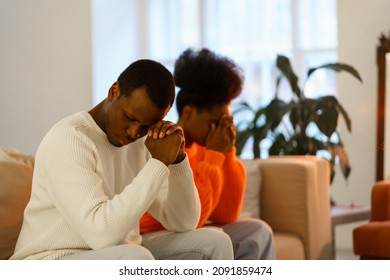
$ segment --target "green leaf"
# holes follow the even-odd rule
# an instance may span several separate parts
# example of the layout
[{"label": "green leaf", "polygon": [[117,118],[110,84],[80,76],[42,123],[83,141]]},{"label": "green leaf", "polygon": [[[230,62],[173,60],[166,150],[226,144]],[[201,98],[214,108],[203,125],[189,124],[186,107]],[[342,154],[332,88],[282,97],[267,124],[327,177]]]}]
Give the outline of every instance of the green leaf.
[{"label": "green leaf", "polygon": [[358,71],[354,68],[348,64],[340,63],[331,63],[329,64],[325,64],[318,67],[312,68],[308,70],[307,78],[308,78],[316,71],[320,69],[329,69],[337,72],[344,71],[348,72],[361,82],[362,82],[362,79]]},{"label": "green leaf", "polygon": [[255,113],[253,121],[252,120],[253,126],[254,128],[258,127],[258,122],[260,117],[266,113],[267,108],[262,108],[258,109]]},{"label": "green leaf", "polygon": [[335,169],[334,165],[335,165],[334,163],[330,162],[330,166],[331,172],[330,181],[331,185],[334,179],[335,173]]},{"label": "green leaf", "polygon": [[280,83],[282,79],[282,75],[278,76],[278,77],[276,81],[275,92],[275,98],[278,98],[278,94],[280,86]]},{"label": "green leaf", "polygon": [[236,109],[232,111],[233,116],[234,115],[237,114],[242,111],[251,111],[249,112],[253,113],[256,111],[246,102],[242,102],[236,105]]},{"label": "green leaf", "polygon": [[260,158],[261,156],[260,144],[263,139],[266,138],[267,134],[268,130],[269,132],[269,127],[266,125],[259,127],[255,130],[252,131],[253,139],[253,152],[254,158]]},{"label": "green leaf", "polygon": [[317,100],[307,98],[300,102],[299,105],[301,109],[300,123],[301,129],[302,131],[306,131],[306,129],[310,122],[315,120],[316,118],[316,110],[318,102]]},{"label": "green leaf", "polygon": [[291,106],[292,105],[276,98],[274,98],[265,109],[264,114],[265,112],[267,126],[268,125],[269,126],[271,130],[275,130],[279,125],[282,120],[283,116],[290,110]]},{"label": "green leaf", "polygon": [[292,106],[291,109],[289,117],[290,121],[291,124],[294,130],[295,132],[296,130],[296,126],[298,125],[300,118],[301,120],[300,113],[299,114],[298,110],[297,106]]},{"label": "green leaf", "polygon": [[300,138],[298,134],[294,134],[287,140],[284,146],[284,152],[283,150],[284,155],[302,155],[301,150],[301,145]]},{"label": "green leaf", "polygon": [[321,112],[317,113],[317,117],[315,120],[315,122],[320,131],[324,134],[325,134],[329,139],[336,130],[338,121],[338,112],[335,108],[329,107],[325,107],[321,109]]},{"label": "green leaf", "polygon": [[269,155],[282,155],[283,153],[284,148],[286,144],[286,140],[283,134],[280,133],[280,134],[275,135],[275,138],[269,149]]},{"label": "green leaf", "polygon": [[352,132],[352,127],[351,120],[348,115],[347,113],[340,103],[337,103],[337,108],[339,112],[340,112],[344,119],[346,123],[348,131],[351,132]]},{"label": "green leaf", "polygon": [[326,148],[323,143],[323,142],[317,139],[312,137],[308,137],[307,140],[307,152],[304,154],[316,155],[319,150],[325,150]]},{"label": "green leaf", "polygon": [[328,148],[328,149],[332,156],[332,160],[334,163],[336,158],[339,160],[340,168],[342,171],[344,177],[346,180],[349,176],[351,169],[349,162],[349,160],[346,152],[342,144],[343,143],[331,143]]},{"label": "green leaf", "polygon": [[[301,91],[298,85],[298,78],[294,72],[291,65],[289,60],[286,56],[280,55],[278,55],[276,64],[278,68],[286,78],[288,81],[290,85],[291,89],[300,100],[302,96]],[[279,83],[279,81],[277,81],[277,86]]]},{"label": "green leaf", "polygon": [[338,104],[338,102],[335,96],[329,95],[325,96],[322,96],[317,98],[316,101],[319,103],[316,105],[331,107],[336,107]]},{"label": "green leaf", "polygon": [[340,165],[340,167],[345,178],[347,179],[349,176],[351,169],[349,162],[349,160],[345,149],[341,146],[340,145],[336,147],[336,153],[338,157]]},{"label": "green leaf", "polygon": [[[351,121],[347,113],[340,103],[338,101],[336,97],[332,96],[328,95],[330,96],[324,96],[317,98],[317,106],[316,110],[317,112],[321,112],[323,110],[327,110],[331,108],[335,110],[342,115],[346,123],[348,131],[351,132]],[[328,135],[321,130],[321,127],[320,130],[326,135]],[[337,127],[337,119],[335,123]],[[335,127],[333,131],[332,134],[336,129]]]},{"label": "green leaf", "polygon": [[235,145],[236,147],[236,151],[237,155],[241,155],[242,151],[245,146],[245,145],[248,140],[253,134],[253,133],[250,129],[246,129],[242,131],[238,131],[236,135],[236,141]]}]

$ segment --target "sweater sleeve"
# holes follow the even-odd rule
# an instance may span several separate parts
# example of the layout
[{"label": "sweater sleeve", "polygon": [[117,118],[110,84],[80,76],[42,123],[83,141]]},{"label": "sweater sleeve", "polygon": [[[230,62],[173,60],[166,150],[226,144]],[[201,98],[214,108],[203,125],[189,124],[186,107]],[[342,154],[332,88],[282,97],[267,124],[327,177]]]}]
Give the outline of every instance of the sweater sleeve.
[{"label": "sweater sleeve", "polygon": [[[245,187],[246,174],[242,164],[235,156],[235,150],[225,156],[219,152],[211,150],[204,150],[204,157],[198,155],[193,155],[190,159],[194,175],[195,184],[198,191],[201,204],[201,216],[198,225],[200,227],[210,220],[218,224],[224,224],[236,221],[241,210]],[[142,233],[165,229],[164,227],[155,220],[150,214],[146,213],[141,220],[140,228]],[[197,149],[200,153],[202,149]]]},{"label": "sweater sleeve", "polygon": [[[190,157],[195,184],[199,194],[201,208],[201,212],[198,227],[202,227],[209,218],[214,209],[218,203],[221,192],[222,191],[223,181],[222,167],[225,157],[222,153],[210,150],[207,150],[204,155],[204,160],[199,160],[202,156],[203,152],[202,149],[198,149],[199,153]],[[163,229],[164,227],[159,223],[147,212],[141,219],[140,228],[141,233],[145,233]]]},{"label": "sweater sleeve", "polygon": [[[140,221],[140,233],[143,234],[160,230],[183,231],[183,229],[174,228],[173,224],[190,223],[194,227],[188,229],[194,229],[198,223],[201,207],[199,201],[199,196],[195,186],[190,190],[184,191],[182,187],[176,181],[183,181],[183,175],[193,183],[193,176],[192,172],[186,172],[183,174],[179,165],[170,165],[171,175],[169,178],[170,183],[171,195],[168,195],[166,201],[159,202],[171,206],[171,212],[161,213],[152,206],[143,216]],[[189,166],[188,155],[183,163]],[[174,195],[175,191],[176,188],[177,195]],[[192,220],[189,220],[188,217],[192,217]]]},{"label": "sweater sleeve", "polygon": [[148,210],[149,213],[153,216],[168,230],[175,232],[182,232],[195,229],[198,223],[200,212],[200,206],[199,197],[193,179],[192,171],[188,159],[188,155],[181,163],[169,165],[169,169],[170,173],[168,177],[168,182],[160,191],[157,198]]}]

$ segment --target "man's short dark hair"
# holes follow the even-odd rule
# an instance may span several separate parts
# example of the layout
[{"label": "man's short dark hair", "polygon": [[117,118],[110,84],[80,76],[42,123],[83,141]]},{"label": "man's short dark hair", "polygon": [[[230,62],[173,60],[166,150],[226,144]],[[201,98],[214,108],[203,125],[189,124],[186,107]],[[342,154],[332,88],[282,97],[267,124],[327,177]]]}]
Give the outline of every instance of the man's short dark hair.
[{"label": "man's short dark hair", "polygon": [[242,69],[235,64],[233,60],[216,54],[208,49],[204,48],[198,51],[190,48],[182,53],[175,63],[174,77],[176,86],[180,88],[176,102],[177,109],[180,116],[185,105],[193,105],[200,109],[211,108],[213,105],[228,104],[241,93],[244,80]]},{"label": "man's short dark hair", "polygon": [[119,76],[117,80],[119,85],[121,95],[126,96],[130,95],[134,90],[141,87],[145,87],[149,98],[156,104],[158,108],[163,109],[172,106],[175,98],[175,84],[173,76],[169,70],[161,64],[155,61],[146,59],[142,59],[136,61],[128,66]]}]

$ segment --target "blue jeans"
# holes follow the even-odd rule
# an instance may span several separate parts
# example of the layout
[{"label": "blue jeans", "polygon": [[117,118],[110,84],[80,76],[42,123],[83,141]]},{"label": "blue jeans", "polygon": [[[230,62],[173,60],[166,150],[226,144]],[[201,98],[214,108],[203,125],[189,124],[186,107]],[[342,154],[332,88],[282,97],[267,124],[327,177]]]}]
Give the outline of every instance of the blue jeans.
[{"label": "blue jeans", "polygon": [[185,260],[229,260],[233,259],[233,252],[231,240],[228,235],[221,231],[213,229],[206,229],[202,228],[193,231],[181,233],[176,233],[165,231],[161,231],[145,234],[143,236],[143,240],[141,245],[131,244],[126,244],[114,246],[98,250],[91,250],[63,257],[62,259],[85,260],[151,260],[155,259],[166,260],[176,260],[180,259]]}]

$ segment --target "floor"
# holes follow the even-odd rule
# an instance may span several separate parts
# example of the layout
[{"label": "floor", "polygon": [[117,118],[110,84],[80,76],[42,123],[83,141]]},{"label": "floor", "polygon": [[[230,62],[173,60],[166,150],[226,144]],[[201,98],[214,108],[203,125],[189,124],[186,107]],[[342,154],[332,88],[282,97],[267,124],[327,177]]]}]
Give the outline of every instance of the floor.
[{"label": "floor", "polygon": [[336,260],[358,260],[359,256],[355,255],[353,252],[353,230],[357,227],[367,222],[368,221],[358,221],[360,222],[355,222],[337,225],[334,232],[336,252]]},{"label": "floor", "polygon": [[352,249],[336,248],[336,260],[358,260],[359,258],[358,256],[353,253]]}]

